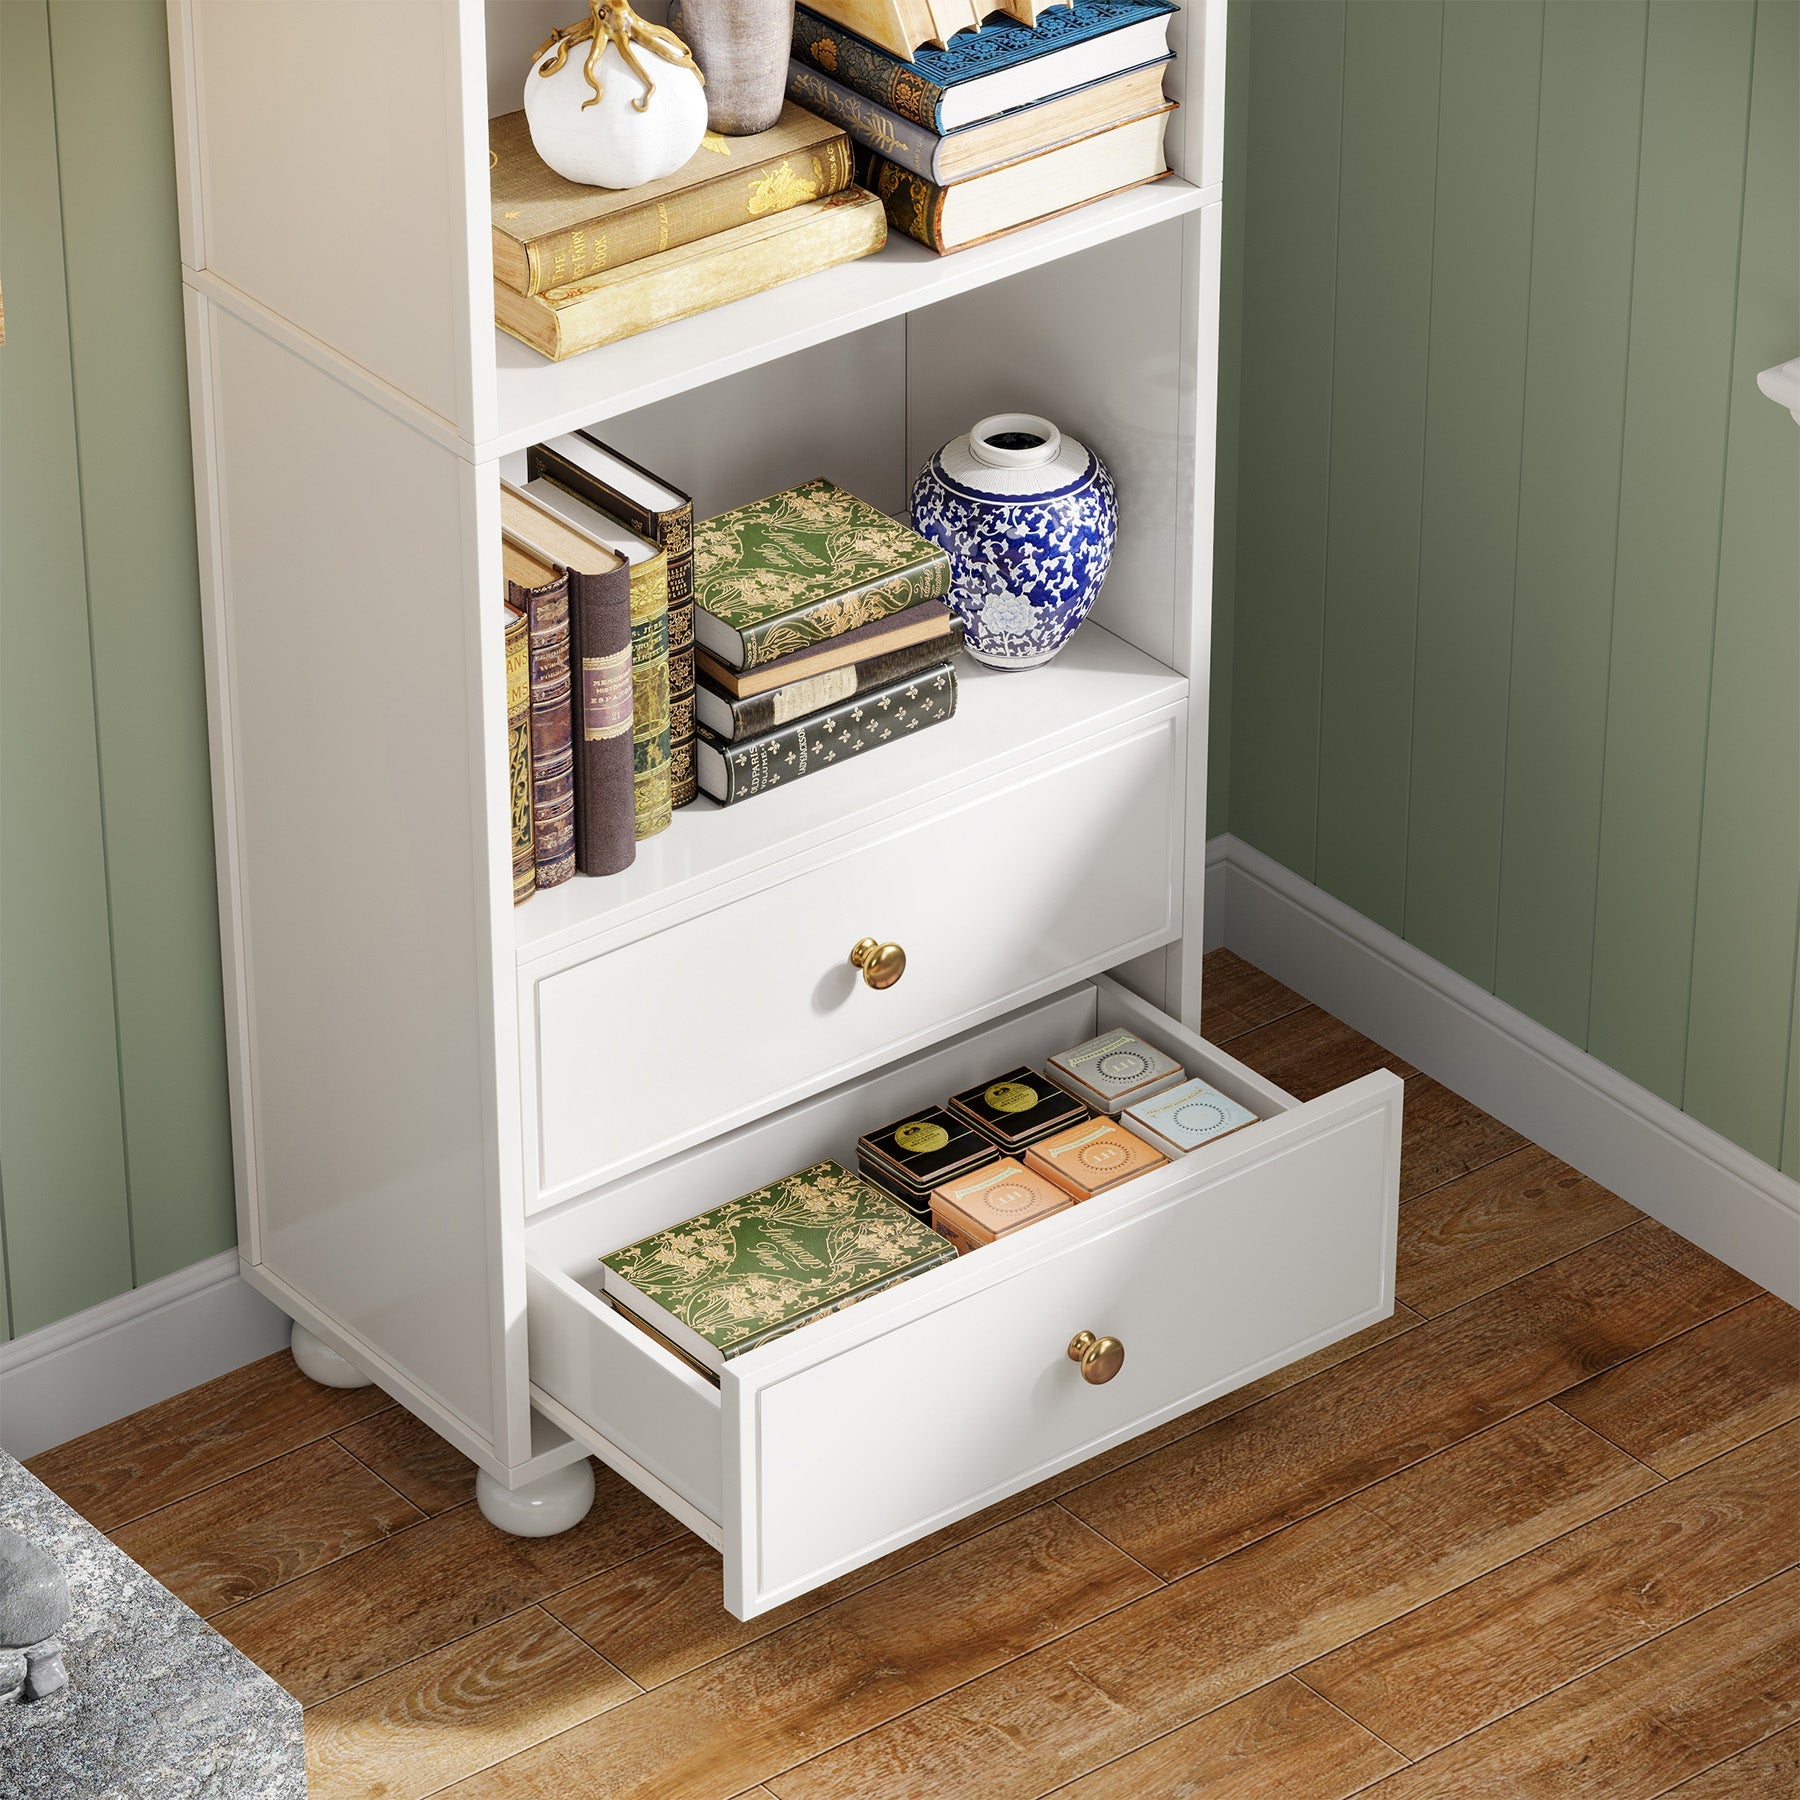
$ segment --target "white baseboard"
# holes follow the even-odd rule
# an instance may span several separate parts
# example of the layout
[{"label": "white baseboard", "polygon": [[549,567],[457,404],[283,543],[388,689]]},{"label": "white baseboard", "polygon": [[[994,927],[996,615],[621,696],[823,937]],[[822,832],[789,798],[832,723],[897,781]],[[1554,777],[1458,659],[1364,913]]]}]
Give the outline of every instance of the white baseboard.
[{"label": "white baseboard", "polygon": [[288,1340],[290,1320],[240,1278],[237,1251],[230,1250],[0,1346],[0,1446],[22,1460],[284,1347]]},{"label": "white baseboard", "polygon": [[1227,835],[1208,842],[1205,943],[1222,943],[1791,1304],[1800,1304],[1800,1185],[1243,842]]}]

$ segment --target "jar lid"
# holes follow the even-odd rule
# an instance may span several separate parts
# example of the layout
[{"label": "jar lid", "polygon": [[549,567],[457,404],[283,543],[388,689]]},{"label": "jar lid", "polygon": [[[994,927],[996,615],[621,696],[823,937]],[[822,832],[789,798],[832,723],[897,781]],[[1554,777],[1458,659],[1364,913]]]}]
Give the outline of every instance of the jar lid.
[{"label": "jar lid", "polygon": [[1060,453],[1061,435],[1057,427],[1042,417],[1021,413],[1006,413],[990,416],[978,422],[968,433],[968,448],[976,461],[987,466],[1001,468],[1027,468],[1045,465],[1054,461]]}]

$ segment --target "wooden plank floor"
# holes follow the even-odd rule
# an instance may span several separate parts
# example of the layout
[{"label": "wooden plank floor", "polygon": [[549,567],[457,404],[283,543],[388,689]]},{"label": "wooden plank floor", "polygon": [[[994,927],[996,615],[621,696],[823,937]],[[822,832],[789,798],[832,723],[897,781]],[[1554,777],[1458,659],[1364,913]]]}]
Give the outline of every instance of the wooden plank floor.
[{"label": "wooden plank floor", "polygon": [[1462,1099],[1225,951],[1207,959],[1207,1035],[1302,1097],[1387,1065],[1408,1078],[1397,1305],[1393,1319],[746,1626],[722,1612],[718,1556],[602,1468],[594,1513],[565,1537],[529,1542],[496,1534],[473,1508],[471,1465],[374,1390],[320,1390],[279,1355],[36,1458],[34,1469],[305,1702],[313,1800],[655,1796],[655,1800],[1022,1800],[1053,1791],[1080,1800],[1517,1796],[1564,1800],[1787,1800],[1800,1791],[1800,1316]]}]

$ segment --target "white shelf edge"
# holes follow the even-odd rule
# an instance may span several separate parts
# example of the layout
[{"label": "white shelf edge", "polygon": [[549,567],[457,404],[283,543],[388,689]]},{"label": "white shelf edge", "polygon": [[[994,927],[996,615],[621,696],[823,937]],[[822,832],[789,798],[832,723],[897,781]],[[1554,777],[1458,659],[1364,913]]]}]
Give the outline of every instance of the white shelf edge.
[{"label": "white shelf edge", "polygon": [[570,429],[618,416],[674,395],[1198,210],[1220,197],[1220,186],[1198,187],[1173,176],[1071,210],[1018,232],[942,257],[895,233],[882,252],[558,363],[550,361],[496,329],[499,437],[479,447],[478,460],[505,454]]},{"label": "white shelf edge", "polygon": [[[813,818],[778,827],[757,844],[681,871],[674,871],[636,897],[621,898],[634,873],[597,878],[579,877],[526,901],[514,911],[516,963],[542,972],[675,923],[694,910],[727,903],[743,889],[765,886],[805,859],[840,850],[853,835],[890,826],[900,817],[1050,756],[1060,755],[1165,711],[1185,706],[1190,691],[1187,679],[1090,622],[1065,655],[1073,664],[1079,653],[1138,664],[1139,691],[1116,702],[1071,715],[1058,724],[1014,741],[1008,748],[913,781],[903,777],[894,758],[935,738],[940,750],[965,721],[964,710],[928,735],[812,777],[807,784],[741,804],[766,809],[749,820],[772,818],[793,796],[805,796],[808,812],[821,791],[813,785],[857,772],[857,791]],[[669,833],[690,833],[730,813],[745,814],[701,801],[677,813]],[[1004,674],[979,673],[978,681],[1030,682],[1049,670]],[[666,855],[674,840],[666,833],[644,846],[645,864]]]}]

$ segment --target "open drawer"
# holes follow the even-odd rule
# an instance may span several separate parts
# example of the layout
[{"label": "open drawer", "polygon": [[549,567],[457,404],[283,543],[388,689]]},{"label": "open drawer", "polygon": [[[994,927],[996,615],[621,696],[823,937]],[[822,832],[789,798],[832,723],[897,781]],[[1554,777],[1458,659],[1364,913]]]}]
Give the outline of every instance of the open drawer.
[{"label": "open drawer", "polygon": [[[703,1145],[532,1222],[527,1241],[529,1351],[533,1399],[550,1417],[723,1551],[726,1606],[746,1619],[1390,1314],[1393,1302],[1402,1081],[1382,1071],[1303,1105],[1106,977],[1097,979]],[[1129,1026],[1260,1115],[1259,1122],[1185,1158],[730,1361],[716,1388],[621,1319],[599,1297],[599,1257],[619,1245],[829,1155],[851,1166],[861,1132],[1020,1062],[1031,1062],[1112,1026]],[[1106,1385],[1087,1385],[1066,1348],[1082,1329],[1123,1340],[1125,1365]]]}]

